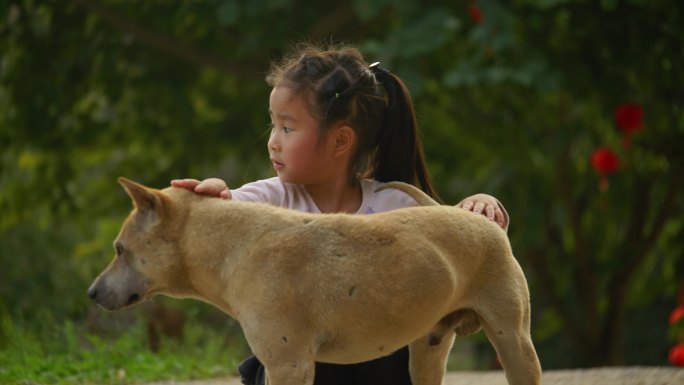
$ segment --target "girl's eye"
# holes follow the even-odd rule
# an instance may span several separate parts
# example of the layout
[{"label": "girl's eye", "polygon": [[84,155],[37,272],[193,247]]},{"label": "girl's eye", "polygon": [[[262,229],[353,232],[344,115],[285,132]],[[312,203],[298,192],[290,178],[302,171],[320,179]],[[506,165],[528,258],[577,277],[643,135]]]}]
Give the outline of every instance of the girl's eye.
[{"label": "girl's eye", "polygon": [[115,242],[115,249],[117,257],[122,255],[124,251],[124,247],[123,246],[121,243],[117,242],[116,244]]},{"label": "girl's eye", "polygon": [[277,124],[271,123],[268,126],[270,130],[272,133],[280,129],[285,133],[289,133],[293,131],[293,129],[289,127],[285,126],[279,127],[275,125]]}]

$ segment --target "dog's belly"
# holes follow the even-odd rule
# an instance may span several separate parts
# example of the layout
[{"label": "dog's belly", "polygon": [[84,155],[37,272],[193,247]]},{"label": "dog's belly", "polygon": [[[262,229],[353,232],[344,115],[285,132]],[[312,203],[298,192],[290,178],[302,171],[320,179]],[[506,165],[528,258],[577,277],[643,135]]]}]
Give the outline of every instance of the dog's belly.
[{"label": "dog's belly", "polygon": [[317,335],[318,348],[316,361],[343,364],[362,362],[388,355],[418,339],[428,334],[444,316],[458,307],[459,301],[453,297],[453,291],[445,292],[439,290],[441,286],[434,286],[435,291],[425,291],[423,298],[408,302],[401,298],[389,299],[382,301],[369,292],[368,298],[364,298],[363,288],[358,288],[359,293],[355,299],[346,298],[338,303],[334,315],[329,319],[312,317],[318,321],[316,329],[324,331]]},{"label": "dog's belly", "polygon": [[315,360],[319,362],[337,364],[353,364],[368,361],[389,355],[406,345],[407,344],[379,345],[381,346],[375,345],[356,345],[345,348],[329,348],[321,347],[325,350],[319,352],[316,356]]},{"label": "dog's belly", "polygon": [[316,356],[316,361],[321,362],[340,364],[349,364],[368,361],[377,358],[388,355],[408,344],[417,338],[415,329],[411,330],[403,330],[404,333],[398,334],[388,333],[384,331],[388,328],[378,328],[373,330],[367,329],[360,332],[357,330],[344,330],[347,334],[324,340],[319,346]]}]

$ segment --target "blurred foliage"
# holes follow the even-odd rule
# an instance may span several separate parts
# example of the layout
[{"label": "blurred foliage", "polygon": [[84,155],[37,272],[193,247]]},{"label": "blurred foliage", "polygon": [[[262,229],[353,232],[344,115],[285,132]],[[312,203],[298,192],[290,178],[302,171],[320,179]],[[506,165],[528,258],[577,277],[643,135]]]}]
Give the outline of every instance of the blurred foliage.
[{"label": "blurred foliage", "polygon": [[[666,364],[667,352],[666,320],[678,283],[684,280],[683,236],[684,126],[684,5],[674,0],[533,0],[457,2],[398,0],[305,3],[292,0],[135,1],[10,1],[0,4],[0,264],[0,309],[12,319],[82,321],[89,306],[84,290],[111,256],[110,245],[131,204],[114,180],[121,175],[161,188],[177,177],[222,177],[233,186],[271,175],[265,150],[268,88],[263,80],[271,59],[280,57],[289,45],[303,39],[350,42],[361,48],[371,62],[378,60],[405,79],[414,95],[431,172],[445,200],[455,202],[480,190],[499,197],[511,216],[510,238],[532,288],[534,338],[546,368],[616,364]],[[624,102],[640,104],[644,111],[644,128],[632,136],[631,146],[624,147],[613,117],[615,107]],[[593,149],[607,145],[620,156],[620,170],[608,177],[606,189],[588,160]],[[481,23],[471,17],[471,6],[482,11]],[[0,330],[0,349],[13,330]]]},{"label": "blurred foliage", "polygon": [[217,329],[198,323],[188,324],[183,341],[168,341],[157,354],[150,351],[145,343],[145,327],[140,321],[128,326],[126,333],[113,340],[84,332],[81,327],[66,319],[53,325],[45,332],[37,336],[19,325],[14,325],[9,318],[3,318],[3,326],[10,334],[7,346],[0,350],[0,378],[3,384],[105,384],[146,383],[163,380],[173,380],[177,381],[235,375],[238,363],[247,352],[239,347],[225,345],[225,340],[219,333],[229,331],[225,327]]}]

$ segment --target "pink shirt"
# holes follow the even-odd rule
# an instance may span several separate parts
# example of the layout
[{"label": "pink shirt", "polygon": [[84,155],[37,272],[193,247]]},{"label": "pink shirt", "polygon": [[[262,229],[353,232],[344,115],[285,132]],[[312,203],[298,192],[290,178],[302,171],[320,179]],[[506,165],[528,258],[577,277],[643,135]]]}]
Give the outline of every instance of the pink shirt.
[{"label": "pink shirt", "polygon": [[[232,199],[243,201],[261,202],[270,203],[274,205],[309,213],[320,213],[319,209],[303,185],[284,183],[277,177],[248,183],[237,189],[231,191]],[[362,191],[362,203],[356,214],[370,214],[388,211],[401,208],[417,206],[417,202],[404,192],[394,189],[389,189],[376,192],[374,191],[385,183],[368,179],[360,180]]]}]

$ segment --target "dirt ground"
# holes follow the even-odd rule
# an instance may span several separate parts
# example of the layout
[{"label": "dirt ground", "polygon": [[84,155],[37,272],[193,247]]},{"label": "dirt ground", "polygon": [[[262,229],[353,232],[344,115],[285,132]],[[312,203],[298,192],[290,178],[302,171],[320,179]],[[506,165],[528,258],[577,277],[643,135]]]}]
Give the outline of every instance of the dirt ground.
[{"label": "dirt ground", "polygon": [[[623,367],[619,368],[604,368],[584,370],[557,370],[544,372],[542,379],[542,385],[684,385],[684,368],[658,367]],[[488,371],[486,372],[451,372],[447,374],[445,385],[507,385],[503,371]],[[168,382],[149,384],[147,385],[241,385],[238,378],[222,378],[213,380],[182,382]]]}]

